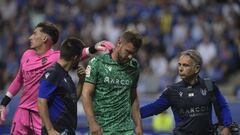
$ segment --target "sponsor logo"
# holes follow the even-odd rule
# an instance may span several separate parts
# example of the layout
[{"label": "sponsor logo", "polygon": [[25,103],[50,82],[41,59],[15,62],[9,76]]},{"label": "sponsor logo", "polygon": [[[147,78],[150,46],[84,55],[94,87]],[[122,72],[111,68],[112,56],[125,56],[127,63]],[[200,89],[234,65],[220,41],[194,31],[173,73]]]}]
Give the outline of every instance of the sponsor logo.
[{"label": "sponsor logo", "polygon": [[91,66],[88,65],[86,69],[86,77],[90,77],[91,70]]},{"label": "sponsor logo", "polygon": [[104,79],[104,83],[112,84],[117,85],[128,85],[132,84],[132,80],[117,79],[115,78],[105,77]]},{"label": "sponsor logo", "polygon": [[194,95],[194,93],[188,93],[188,97],[193,97]]},{"label": "sponsor logo", "polygon": [[190,117],[194,117],[198,116],[205,115],[209,114],[209,110],[208,106],[199,106],[195,107],[188,108],[182,109],[184,108],[180,109],[180,114],[181,116]]}]

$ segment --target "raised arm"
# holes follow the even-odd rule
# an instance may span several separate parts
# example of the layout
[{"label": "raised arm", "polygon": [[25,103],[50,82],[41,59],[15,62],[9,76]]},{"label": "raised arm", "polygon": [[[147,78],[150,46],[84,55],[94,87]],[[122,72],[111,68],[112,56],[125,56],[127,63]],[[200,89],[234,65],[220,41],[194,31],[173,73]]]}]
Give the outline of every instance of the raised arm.
[{"label": "raised arm", "polygon": [[103,53],[109,52],[113,50],[114,46],[111,42],[107,41],[103,40],[105,41],[101,41],[97,43],[93,46],[89,47],[83,49],[82,54],[81,60],[83,60],[87,58],[93,54],[98,53],[96,52]]}]

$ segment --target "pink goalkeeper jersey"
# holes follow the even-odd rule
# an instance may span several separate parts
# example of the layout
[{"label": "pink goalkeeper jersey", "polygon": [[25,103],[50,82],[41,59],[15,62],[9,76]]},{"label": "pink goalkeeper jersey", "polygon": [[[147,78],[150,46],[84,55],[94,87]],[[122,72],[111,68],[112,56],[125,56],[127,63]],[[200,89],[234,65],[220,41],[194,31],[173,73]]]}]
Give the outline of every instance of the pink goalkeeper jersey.
[{"label": "pink goalkeeper jersey", "polygon": [[[40,56],[36,54],[36,50],[29,50],[25,51],[21,59],[20,63],[20,67],[16,77],[11,84],[8,89],[8,93],[9,92],[14,96],[19,92],[22,87],[22,91],[23,90],[19,105],[18,107],[32,110],[37,111],[38,111],[37,106],[38,92],[39,86],[39,82],[46,69],[58,60],[60,56],[60,51],[54,51],[53,49],[49,49],[45,54]],[[83,50],[82,57],[86,58],[86,49],[84,48]]]}]

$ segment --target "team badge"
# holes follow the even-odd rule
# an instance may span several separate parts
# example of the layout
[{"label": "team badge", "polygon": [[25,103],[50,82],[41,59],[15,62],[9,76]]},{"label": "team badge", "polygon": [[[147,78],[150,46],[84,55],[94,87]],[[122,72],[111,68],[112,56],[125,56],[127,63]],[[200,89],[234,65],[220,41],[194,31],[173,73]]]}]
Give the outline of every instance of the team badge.
[{"label": "team badge", "polygon": [[42,59],[42,65],[46,64],[47,63],[47,59],[48,58],[44,57]]},{"label": "team badge", "polygon": [[204,97],[205,96],[207,95],[207,90],[205,89],[201,89],[201,93]]}]

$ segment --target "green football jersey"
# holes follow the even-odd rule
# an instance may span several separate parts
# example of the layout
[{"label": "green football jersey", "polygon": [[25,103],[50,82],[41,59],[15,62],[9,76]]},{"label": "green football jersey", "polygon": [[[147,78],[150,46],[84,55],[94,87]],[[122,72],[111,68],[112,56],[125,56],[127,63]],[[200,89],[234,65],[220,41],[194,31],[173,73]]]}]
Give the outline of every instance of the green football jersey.
[{"label": "green football jersey", "polygon": [[139,75],[139,65],[136,59],[132,59],[132,60],[124,64],[120,64],[115,61],[113,61],[110,54],[105,54],[103,55],[97,56],[90,60],[86,70],[86,75],[85,82],[91,83],[95,85],[95,91],[92,98],[93,102],[93,110],[98,124],[102,127],[104,131],[128,131],[134,129],[134,124],[132,119],[131,110],[131,104],[130,93],[132,89],[136,89],[138,81]]}]

